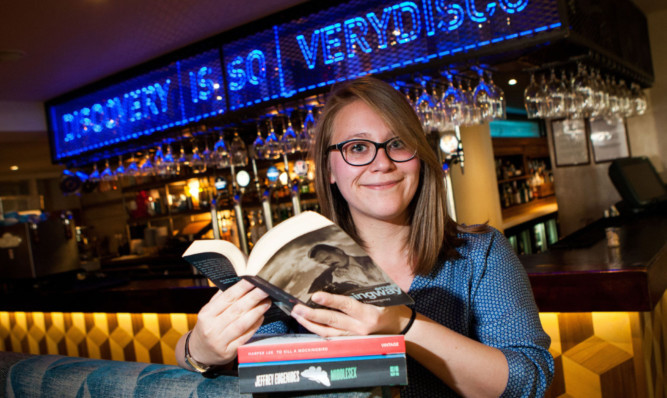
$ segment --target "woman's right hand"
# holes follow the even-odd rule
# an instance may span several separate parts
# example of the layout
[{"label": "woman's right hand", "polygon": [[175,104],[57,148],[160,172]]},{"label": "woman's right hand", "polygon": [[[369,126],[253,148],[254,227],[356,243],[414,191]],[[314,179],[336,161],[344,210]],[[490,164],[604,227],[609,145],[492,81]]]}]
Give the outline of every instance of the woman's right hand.
[{"label": "woman's right hand", "polygon": [[[230,362],[237,356],[237,348],[249,340],[261,325],[264,318],[264,314],[270,306],[271,302],[266,293],[243,279],[224,291],[218,291],[199,312],[197,322],[189,339],[189,351],[192,358],[201,363],[209,365],[222,365]],[[177,345],[176,352],[178,364],[187,368],[184,361],[184,336],[182,336]]]}]

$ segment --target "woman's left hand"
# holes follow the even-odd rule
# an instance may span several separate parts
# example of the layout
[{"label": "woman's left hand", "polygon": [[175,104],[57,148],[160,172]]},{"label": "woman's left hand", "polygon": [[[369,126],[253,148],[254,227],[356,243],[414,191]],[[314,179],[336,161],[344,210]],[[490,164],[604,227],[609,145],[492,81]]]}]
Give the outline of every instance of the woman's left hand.
[{"label": "woman's left hand", "polygon": [[345,335],[398,334],[406,326],[410,319],[411,311],[407,306],[401,306],[379,307],[374,305],[362,303],[350,297],[332,294],[320,291],[313,294],[311,300],[318,304],[332,309],[316,309],[300,304],[295,306],[291,314],[299,323],[311,332],[324,337]]}]

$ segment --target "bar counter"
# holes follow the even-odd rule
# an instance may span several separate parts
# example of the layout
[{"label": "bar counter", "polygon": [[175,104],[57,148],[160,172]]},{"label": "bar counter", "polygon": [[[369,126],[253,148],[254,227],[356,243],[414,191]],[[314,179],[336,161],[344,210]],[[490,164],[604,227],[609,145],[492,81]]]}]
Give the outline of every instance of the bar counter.
[{"label": "bar counter", "polygon": [[[563,239],[547,252],[519,257],[529,276],[540,312],[641,311],[651,311],[661,298],[667,287],[667,214],[663,211],[609,219],[602,219]],[[0,311],[120,312],[195,313],[216,292],[201,277],[188,275],[188,268],[179,258],[165,257],[162,265],[154,257],[143,261],[149,265],[134,266],[125,274],[122,269],[109,269],[98,275],[86,277],[71,283],[66,288],[50,287],[33,290],[27,287],[2,296]],[[620,247],[609,247],[605,235],[605,227],[617,226],[620,240]],[[166,276],[160,273],[162,268],[180,269]],[[139,257],[133,262],[140,265],[143,259]]]},{"label": "bar counter", "polygon": [[[662,297],[667,287],[667,214],[664,210],[599,220],[561,240],[547,252],[521,256],[521,260],[528,274],[539,309],[544,312],[637,311],[651,311]],[[605,232],[605,228],[617,228],[619,247],[609,247]]]},{"label": "bar counter", "polygon": [[[665,352],[666,343],[662,331],[667,325],[667,212],[661,210],[612,219],[602,219],[561,240],[547,252],[519,257],[527,271],[540,312],[540,321],[552,340],[550,351],[556,360],[556,374],[548,396],[659,396],[664,388],[660,369],[666,369],[663,357],[651,357],[650,352]],[[191,274],[189,266],[176,255],[162,258],[138,258],[113,262],[113,268],[103,267],[101,272],[83,274],[65,284],[52,283],[33,288],[38,282],[25,282],[0,292],[0,350],[40,354],[56,354],[97,358],[175,364],[173,349],[179,337],[194,326],[197,312],[216,291],[202,278]],[[609,247],[605,233],[607,227],[618,227],[619,247]],[[614,385],[624,386],[614,391]]]}]

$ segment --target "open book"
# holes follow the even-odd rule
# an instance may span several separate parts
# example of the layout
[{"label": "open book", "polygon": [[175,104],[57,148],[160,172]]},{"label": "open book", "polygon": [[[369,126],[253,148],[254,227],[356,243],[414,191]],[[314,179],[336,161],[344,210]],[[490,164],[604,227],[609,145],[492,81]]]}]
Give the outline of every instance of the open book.
[{"label": "open book", "polygon": [[387,274],[378,267],[358,244],[333,222],[317,213],[306,211],[280,223],[259,239],[248,257],[234,244],[223,240],[200,240],[193,242],[183,255],[186,260],[222,290],[237,282],[240,276],[268,293],[276,305],[289,314],[296,303],[319,307],[309,299],[315,291],[321,291],[350,296],[362,302],[382,306],[412,304],[413,300],[396,285]]}]

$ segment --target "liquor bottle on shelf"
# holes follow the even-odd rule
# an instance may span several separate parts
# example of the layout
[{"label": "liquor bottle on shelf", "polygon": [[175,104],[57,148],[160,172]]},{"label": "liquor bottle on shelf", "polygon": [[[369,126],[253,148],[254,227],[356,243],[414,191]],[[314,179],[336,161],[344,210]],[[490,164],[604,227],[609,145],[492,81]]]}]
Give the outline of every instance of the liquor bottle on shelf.
[{"label": "liquor bottle on shelf", "polygon": [[512,193],[514,196],[514,204],[518,205],[524,202],[521,201],[521,193],[517,187],[516,181],[512,181]]}]

